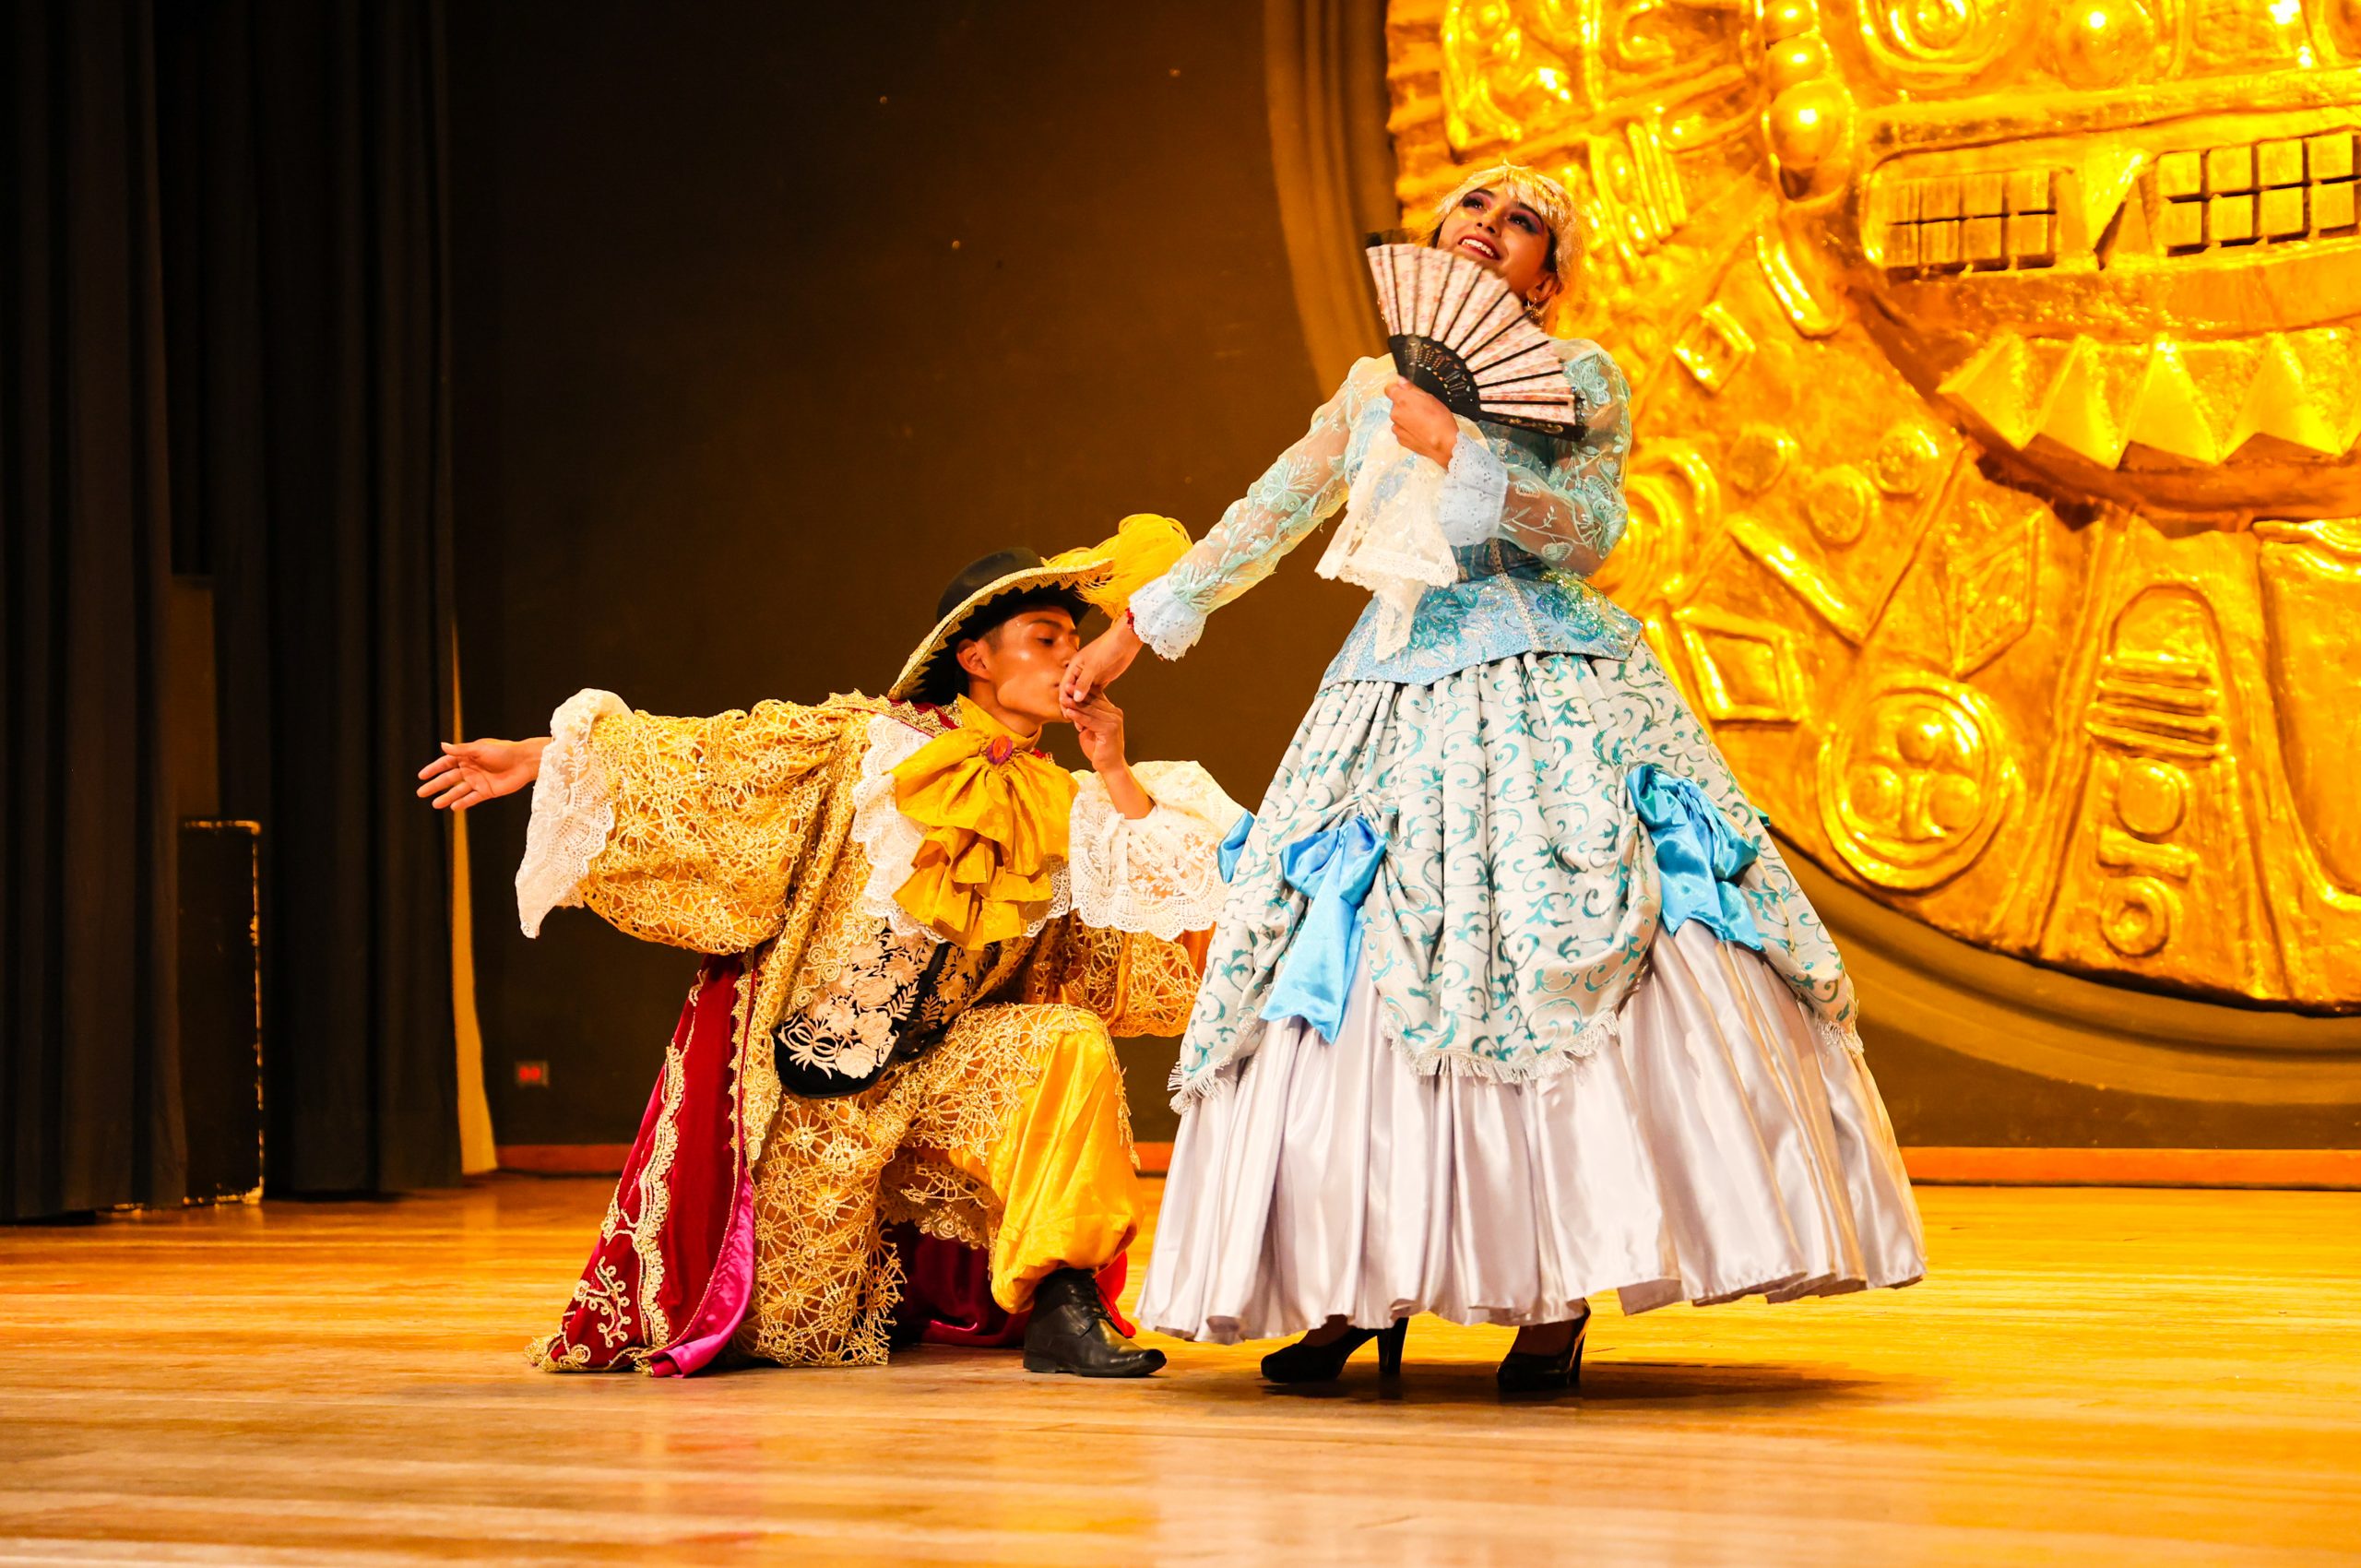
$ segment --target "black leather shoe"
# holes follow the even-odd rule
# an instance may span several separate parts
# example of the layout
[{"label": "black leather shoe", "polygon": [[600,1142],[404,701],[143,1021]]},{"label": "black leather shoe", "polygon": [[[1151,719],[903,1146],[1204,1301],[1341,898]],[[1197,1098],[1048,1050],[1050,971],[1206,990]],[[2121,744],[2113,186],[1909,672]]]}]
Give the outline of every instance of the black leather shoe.
[{"label": "black leather shoe", "polygon": [[1267,1381],[1282,1384],[1332,1381],[1339,1377],[1347,1360],[1360,1346],[1374,1339],[1379,1347],[1379,1372],[1382,1377],[1398,1376],[1409,1320],[1398,1319],[1382,1330],[1350,1326],[1341,1336],[1324,1345],[1312,1345],[1300,1340],[1264,1356],[1261,1371]]},{"label": "black leather shoe", "polygon": [[1590,1319],[1587,1312],[1575,1328],[1564,1350],[1552,1355],[1510,1351],[1497,1369],[1496,1381],[1501,1393],[1516,1395],[1554,1393],[1571,1390],[1578,1385],[1581,1357]]},{"label": "black leather shoe", "polygon": [[1160,1350],[1140,1347],[1122,1336],[1112,1323],[1092,1274],[1074,1268],[1062,1268],[1046,1277],[1038,1286],[1024,1344],[1024,1365],[1028,1372],[1108,1378],[1145,1377],[1163,1367],[1167,1360]]}]

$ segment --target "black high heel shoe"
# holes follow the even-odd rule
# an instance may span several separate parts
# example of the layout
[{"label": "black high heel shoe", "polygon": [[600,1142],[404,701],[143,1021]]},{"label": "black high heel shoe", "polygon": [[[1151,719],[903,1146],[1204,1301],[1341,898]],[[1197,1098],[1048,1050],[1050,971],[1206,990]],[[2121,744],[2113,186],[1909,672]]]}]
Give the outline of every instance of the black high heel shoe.
[{"label": "black high heel shoe", "polygon": [[1562,1392],[1578,1386],[1581,1358],[1591,1316],[1586,1313],[1575,1328],[1565,1348],[1555,1355],[1510,1351],[1497,1368],[1496,1380],[1501,1393],[1516,1395]]},{"label": "black high heel shoe", "polygon": [[1273,1383],[1288,1384],[1332,1381],[1339,1377],[1351,1355],[1361,1346],[1374,1338],[1379,1348],[1379,1371],[1381,1377],[1394,1377],[1399,1374],[1409,1320],[1403,1318],[1380,1330],[1351,1326],[1335,1341],[1316,1346],[1300,1340],[1266,1355],[1260,1365],[1264,1378]]}]

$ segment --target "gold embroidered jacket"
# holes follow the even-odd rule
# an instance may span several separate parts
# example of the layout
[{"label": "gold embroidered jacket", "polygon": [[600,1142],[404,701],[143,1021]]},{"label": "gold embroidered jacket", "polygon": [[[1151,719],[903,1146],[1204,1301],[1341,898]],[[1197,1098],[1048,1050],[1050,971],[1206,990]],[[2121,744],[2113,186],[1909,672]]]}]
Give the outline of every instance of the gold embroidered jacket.
[{"label": "gold embroidered jacket", "polygon": [[1193,1000],[1198,964],[1182,937],[1211,926],[1221,903],[1216,846],[1240,812],[1195,765],[1140,765],[1135,770],[1157,804],[1148,819],[1124,823],[1093,776],[1078,774],[1068,861],[1049,914],[1024,935],[971,951],[945,947],[912,923],[891,899],[923,834],[894,808],[891,769],[947,728],[942,711],[848,695],[814,707],[775,702],[706,718],[666,718],[631,711],[611,694],[585,691],[559,709],[543,761],[518,888],[524,928],[532,935],[550,907],[584,904],[628,933],[711,955],[743,955],[753,983],[742,995],[739,1034],[749,1158],[754,1158],[782,1088],[772,1051],[743,1047],[776,1039],[789,1063],[871,1079],[911,1028],[938,1029],[966,1007],[998,1001],[1073,1002],[1100,1016],[1112,1034],[1178,1033]]}]

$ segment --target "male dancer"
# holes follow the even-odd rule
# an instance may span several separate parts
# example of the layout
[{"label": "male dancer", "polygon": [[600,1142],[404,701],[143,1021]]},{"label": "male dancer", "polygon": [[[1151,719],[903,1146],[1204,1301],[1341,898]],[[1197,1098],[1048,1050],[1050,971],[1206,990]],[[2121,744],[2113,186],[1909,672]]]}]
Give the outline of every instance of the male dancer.
[{"label": "male dancer", "polygon": [[[1218,842],[1242,814],[1195,764],[1128,766],[1122,714],[1102,696],[1077,707],[1059,695],[1089,600],[1120,615],[1112,584],[1143,580],[1141,552],[1169,556],[1177,525],[1143,517],[1103,546],[1050,560],[1006,550],[969,565],[942,596],[940,619],[882,701],[855,695],[687,719],[633,713],[611,694],[587,690],[559,707],[547,738],[445,744],[418,793],[456,810],[535,784],[519,901],[528,936],[552,907],[586,904],[624,932],[706,954],[598,1240],[562,1324],[533,1353],[550,1370],[694,1372],[729,1351],[789,1365],[884,1360],[906,1276],[889,1225],[979,1249],[997,1308],[1021,1315],[1026,1370],[1104,1377],[1146,1376],[1165,1359],[1129,1341],[1095,1280],[1133,1241],[1139,1210],[1125,1099],[1109,1032],[1178,1032],[1197,982],[1203,935],[1219,910]],[[1068,775],[1037,748],[1044,725],[1073,722],[1093,771]]]}]

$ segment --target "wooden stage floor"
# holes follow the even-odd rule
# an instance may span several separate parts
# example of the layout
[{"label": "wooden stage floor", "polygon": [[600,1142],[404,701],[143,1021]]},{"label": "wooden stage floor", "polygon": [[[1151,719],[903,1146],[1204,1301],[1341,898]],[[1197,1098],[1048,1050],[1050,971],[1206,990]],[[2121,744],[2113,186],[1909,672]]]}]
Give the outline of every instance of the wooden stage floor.
[{"label": "wooden stage floor", "polygon": [[1026,1376],[1009,1353],[919,1350],[884,1369],[748,1372],[687,1382],[549,1376],[527,1369],[519,1348],[563,1300],[605,1200],[599,1182],[504,1178],[454,1194],[378,1204],[296,1204],[0,1231],[0,1321],[18,1360],[0,1393],[0,1562],[386,1564],[455,1561],[687,1564],[1592,1563],[2309,1564],[2361,1561],[2361,1194],[1933,1188],[1922,1191],[1937,1275],[1903,1293],[1598,1319],[1584,1398],[1504,1407],[1489,1382],[1506,1333],[1417,1323],[1399,1393],[1383,1393],[1366,1364],[1328,1392],[1274,1391],[1252,1374],[1258,1349],[1174,1346],[1168,1373],[1141,1384]]}]

